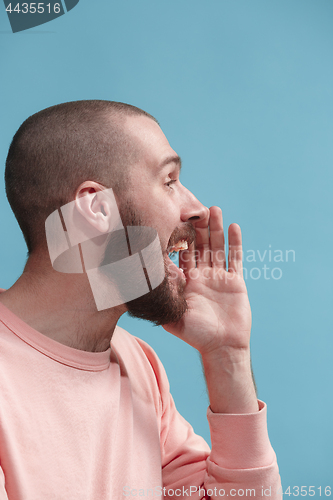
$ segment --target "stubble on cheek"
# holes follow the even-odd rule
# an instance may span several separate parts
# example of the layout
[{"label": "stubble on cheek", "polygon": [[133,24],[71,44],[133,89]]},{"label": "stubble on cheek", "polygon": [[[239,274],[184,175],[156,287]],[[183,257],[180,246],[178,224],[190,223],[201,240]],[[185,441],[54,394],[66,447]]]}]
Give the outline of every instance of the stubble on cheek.
[{"label": "stubble on cheek", "polygon": [[[176,271],[169,271],[167,263],[168,257],[164,253],[168,242],[160,239],[161,246],[164,257],[165,278],[155,289],[144,295],[126,303],[127,310],[130,316],[147,320],[153,323],[157,326],[179,321],[187,310],[187,304],[184,294],[185,283],[177,277]],[[131,226],[149,226],[148,221],[146,221],[132,203],[127,200],[120,208],[120,213],[124,227]],[[175,239],[179,238],[180,234],[187,233],[192,229],[187,227],[180,231],[175,230],[173,235]]]}]

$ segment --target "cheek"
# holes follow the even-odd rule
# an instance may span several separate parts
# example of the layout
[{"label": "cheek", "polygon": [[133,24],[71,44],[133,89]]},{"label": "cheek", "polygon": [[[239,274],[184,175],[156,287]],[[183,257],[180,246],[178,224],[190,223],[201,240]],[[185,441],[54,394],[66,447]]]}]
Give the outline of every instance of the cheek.
[{"label": "cheek", "polygon": [[146,189],[142,187],[133,194],[131,202],[141,216],[143,223],[148,226],[153,227],[158,231],[163,248],[166,248],[168,242],[171,234],[180,223],[180,217],[179,198],[176,193],[172,193],[168,192],[165,186],[159,186]]},{"label": "cheek", "polygon": [[175,200],[170,197],[169,193],[158,190],[151,190],[146,196],[145,200],[141,200],[142,209],[149,220],[153,221],[159,225],[164,227],[167,232],[171,226],[172,229],[179,224],[180,212]]}]

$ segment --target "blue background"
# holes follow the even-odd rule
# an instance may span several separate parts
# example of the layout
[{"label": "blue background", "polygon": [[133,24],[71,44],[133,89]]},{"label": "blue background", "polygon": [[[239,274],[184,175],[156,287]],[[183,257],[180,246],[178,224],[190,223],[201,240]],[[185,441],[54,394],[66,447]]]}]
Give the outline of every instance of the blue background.
[{"label": "blue background", "polygon": [[[247,285],[253,312],[252,359],[260,398],[268,404],[268,424],[270,439],[277,454],[284,490],[289,485],[333,486],[332,417],[332,254],[333,70],[333,5],[331,0],[101,0],[97,2],[80,0],[79,4],[67,14],[49,23],[25,32],[12,34],[4,7],[0,6],[1,85],[0,102],[0,160],[2,172],[10,140],[23,120],[40,109],[63,101],[94,98],[123,101],[141,107],[157,117],[171,145],[181,155],[184,166],[181,180],[206,205],[222,206],[225,226],[236,221],[242,226],[245,256],[256,254],[256,262],[243,262],[248,272]],[[193,349],[164,331],[145,322],[124,317],[119,324],[152,344],[164,363],[178,409],[209,442],[209,431],[205,416],[208,403],[198,355]],[[2,173],[0,184],[1,234],[0,259],[0,287],[9,288],[22,272],[26,257],[25,243],[5,197]],[[287,262],[273,262],[274,250],[281,250],[284,261],[288,250],[295,250]]]}]

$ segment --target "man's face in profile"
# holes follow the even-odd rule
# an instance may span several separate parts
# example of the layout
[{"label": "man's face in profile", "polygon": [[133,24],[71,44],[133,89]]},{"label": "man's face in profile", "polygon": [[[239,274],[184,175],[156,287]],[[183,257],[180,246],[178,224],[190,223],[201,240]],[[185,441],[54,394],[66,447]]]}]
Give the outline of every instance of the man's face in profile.
[{"label": "man's face in profile", "polygon": [[127,117],[126,126],[140,150],[140,160],[135,165],[130,167],[128,187],[124,196],[117,201],[124,227],[142,225],[152,227],[157,230],[160,240],[164,261],[166,275],[162,283],[149,293],[127,303],[128,312],[133,316],[148,320],[158,325],[162,325],[180,320],[187,308],[184,292],[186,281],[183,273],[170,259],[168,255],[174,245],[183,240],[187,241],[188,245],[195,240],[195,231],[193,223],[207,216],[208,210],[179,182],[180,158],[170,146],[160,127],[150,118],[143,116]]}]

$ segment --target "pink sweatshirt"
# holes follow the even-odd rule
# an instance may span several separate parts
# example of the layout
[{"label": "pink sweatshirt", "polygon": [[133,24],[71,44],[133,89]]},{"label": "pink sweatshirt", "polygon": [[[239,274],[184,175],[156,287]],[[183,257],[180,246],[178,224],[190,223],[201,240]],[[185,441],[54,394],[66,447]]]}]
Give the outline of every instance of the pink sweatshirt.
[{"label": "pink sweatshirt", "polygon": [[192,428],[177,411],[169,391],[169,385],[163,366],[152,349],[144,342],[117,326],[109,351],[95,353],[78,350],[56,342],[30,327],[0,303],[0,500],[114,500],[134,497],[175,499],[182,498],[208,498],[221,499],[223,496],[280,499],[281,486],[276,457],[268,438],[266,420],[266,405],[260,401],[260,411],[253,414],[214,414],[208,409],[207,415],[211,431],[212,451],[201,437],[195,435]]}]

